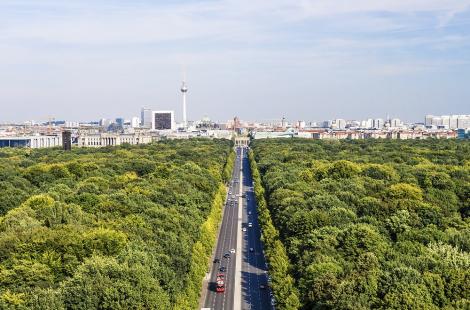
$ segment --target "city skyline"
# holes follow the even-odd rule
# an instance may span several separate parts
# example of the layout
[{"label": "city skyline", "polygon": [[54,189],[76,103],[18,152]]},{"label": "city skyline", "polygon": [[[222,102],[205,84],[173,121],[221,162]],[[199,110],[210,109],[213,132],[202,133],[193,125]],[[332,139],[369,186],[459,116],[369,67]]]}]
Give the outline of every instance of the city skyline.
[{"label": "city skyline", "polygon": [[142,106],[158,110],[174,110],[178,121],[182,121],[181,100],[181,70],[187,68],[188,98],[188,120],[196,120],[208,114],[212,119],[225,120],[237,115],[243,119],[279,119],[284,116],[292,120],[316,120],[342,118],[355,119],[397,117],[409,122],[423,121],[424,114],[466,114],[470,100],[470,90],[466,84],[470,77],[470,22],[469,1],[461,0],[361,1],[348,4],[337,1],[303,1],[297,3],[285,0],[268,1],[188,1],[152,3],[148,1],[59,1],[5,0],[0,5],[0,101],[2,108],[0,122],[19,122],[31,119],[46,120],[50,117],[80,121],[96,120],[102,117],[134,116]]}]

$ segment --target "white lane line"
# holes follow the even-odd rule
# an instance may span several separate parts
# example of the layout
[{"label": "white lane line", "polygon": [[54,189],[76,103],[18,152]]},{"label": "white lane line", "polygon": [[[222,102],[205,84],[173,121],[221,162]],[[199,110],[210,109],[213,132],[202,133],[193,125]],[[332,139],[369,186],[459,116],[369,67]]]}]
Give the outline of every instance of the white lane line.
[{"label": "white lane line", "polygon": [[243,149],[241,149],[240,158],[240,167],[239,192],[239,200],[237,234],[237,244],[236,248],[237,254],[236,253],[235,276],[235,282],[234,297],[233,310],[241,310],[241,291],[242,279],[241,275],[242,253],[242,238],[241,234],[242,230],[243,203],[242,190],[243,192],[243,168]]}]

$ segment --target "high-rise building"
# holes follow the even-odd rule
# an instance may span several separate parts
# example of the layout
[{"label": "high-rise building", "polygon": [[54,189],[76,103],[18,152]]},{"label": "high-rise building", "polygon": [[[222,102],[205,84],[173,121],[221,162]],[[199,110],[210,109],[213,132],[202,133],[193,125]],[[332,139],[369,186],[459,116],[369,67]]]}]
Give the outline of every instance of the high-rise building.
[{"label": "high-rise building", "polygon": [[379,118],[378,119],[374,119],[374,121],[373,128],[377,129],[381,129],[383,128],[385,124],[383,119]]},{"label": "high-rise building", "polygon": [[142,108],[141,111],[141,126],[144,128],[148,128],[148,129],[152,128],[152,122],[153,124],[152,115],[152,110],[147,108]]},{"label": "high-rise building", "polygon": [[329,128],[331,127],[333,123],[332,120],[326,120],[322,122],[321,127],[324,128]]},{"label": "high-rise building", "polygon": [[139,117],[133,117],[132,116],[131,121],[130,123],[132,128],[138,128],[140,125],[140,121]]},{"label": "high-rise building", "polygon": [[306,122],[304,121],[298,121],[296,125],[297,128],[301,129],[305,128],[306,124]]},{"label": "high-rise building", "polygon": [[441,126],[443,126],[445,128],[450,128],[450,116],[448,115],[443,115],[442,117],[441,115],[442,122]]},{"label": "high-rise building", "polygon": [[72,142],[71,131],[67,130],[66,130],[62,132],[62,140],[63,150],[66,151],[71,151],[72,146]]},{"label": "high-rise building", "polygon": [[336,119],[334,122],[334,128],[337,129],[345,129],[346,127],[346,120],[342,119]]},{"label": "high-rise building", "polygon": [[459,115],[457,119],[457,128],[460,129],[465,129],[470,128],[470,115]]},{"label": "high-rise building", "polygon": [[449,128],[452,129],[457,129],[458,127],[458,115],[451,115],[449,121]]},{"label": "high-rise building", "polygon": [[442,118],[437,116],[434,116],[432,119],[431,125],[437,127],[442,125]]},{"label": "high-rise building", "polygon": [[125,122],[124,118],[117,118],[116,117],[115,122],[118,128],[123,128],[124,126],[124,122]]},{"label": "high-rise building", "polygon": [[434,115],[426,115],[425,118],[425,126],[432,126],[432,121],[434,117]]},{"label": "high-rise building", "polygon": [[396,118],[390,120],[390,127],[394,128],[398,128],[402,126],[402,123],[400,119]]},{"label": "high-rise building", "polygon": [[432,126],[434,127],[454,129],[463,129],[470,128],[470,115],[441,115],[443,116],[425,115],[425,124],[428,128]]},{"label": "high-rise building", "polygon": [[174,111],[152,111],[152,124],[151,126],[152,130],[175,130],[175,128]]},{"label": "high-rise building", "polygon": [[111,120],[103,118],[101,119],[100,119],[99,123],[100,127],[106,128],[110,126],[112,122],[111,121]]}]

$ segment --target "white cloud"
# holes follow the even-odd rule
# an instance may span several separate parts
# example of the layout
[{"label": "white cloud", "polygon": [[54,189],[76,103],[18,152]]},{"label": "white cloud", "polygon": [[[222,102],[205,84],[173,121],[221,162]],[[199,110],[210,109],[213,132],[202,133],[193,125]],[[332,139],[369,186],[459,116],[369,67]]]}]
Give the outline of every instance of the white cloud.
[{"label": "white cloud", "polygon": [[390,13],[406,15],[422,12],[434,14],[437,20],[435,26],[444,27],[455,15],[468,9],[470,0],[357,0],[353,1],[339,0],[303,0],[299,1],[285,0],[232,0],[160,5],[152,5],[135,2],[122,3],[87,1],[58,1],[4,0],[0,5],[14,12],[12,16],[0,12],[0,16],[4,20],[0,29],[0,38],[6,39],[39,40],[63,43],[92,44],[102,44],[156,42],[208,37],[253,40],[268,34],[270,28],[280,23],[290,23],[304,19],[329,18],[332,26],[340,25],[345,30],[353,30],[365,32],[416,27],[417,25],[403,24],[397,17],[376,17],[374,13]]}]

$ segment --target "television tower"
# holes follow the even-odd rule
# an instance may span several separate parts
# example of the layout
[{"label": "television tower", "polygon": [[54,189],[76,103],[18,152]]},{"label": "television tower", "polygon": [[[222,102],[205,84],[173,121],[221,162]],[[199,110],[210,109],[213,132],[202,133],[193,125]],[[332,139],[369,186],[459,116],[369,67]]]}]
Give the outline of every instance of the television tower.
[{"label": "television tower", "polygon": [[183,123],[184,129],[187,129],[187,123],[186,106],[186,94],[188,91],[188,89],[186,85],[185,78],[186,80],[185,75],[182,82],[181,90],[183,97]]}]

